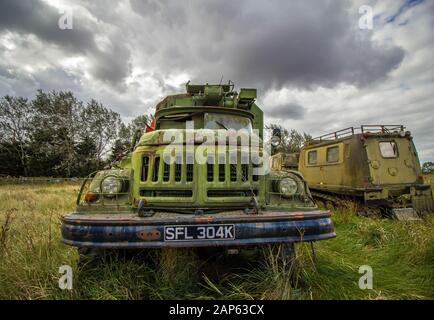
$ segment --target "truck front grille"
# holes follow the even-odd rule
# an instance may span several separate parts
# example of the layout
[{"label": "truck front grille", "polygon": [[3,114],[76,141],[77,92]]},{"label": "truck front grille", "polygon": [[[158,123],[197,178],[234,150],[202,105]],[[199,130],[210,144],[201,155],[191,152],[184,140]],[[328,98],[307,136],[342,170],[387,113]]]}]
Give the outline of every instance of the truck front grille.
[{"label": "truck front grille", "polygon": [[152,197],[192,197],[193,193],[192,190],[151,190],[143,189],[139,192],[141,196]]},{"label": "truck front grille", "polygon": [[[171,181],[180,182],[184,179],[188,182],[192,182],[194,177],[194,169],[197,164],[189,163],[185,164],[181,163],[183,159],[178,159],[171,164],[161,160],[161,157],[158,155],[153,158],[148,156],[143,156],[142,161],[142,170],[141,181],[147,182],[149,178],[153,182],[159,182],[162,176],[162,181],[167,182]],[[254,164],[238,164],[212,163],[211,161],[205,164],[206,170],[206,181],[211,182],[217,181],[220,182],[225,182],[228,176],[231,182],[259,181],[259,176],[253,172],[255,168],[259,168],[259,166]],[[215,176],[214,174],[217,169],[217,180],[215,180]],[[149,176],[152,171],[151,177]]]},{"label": "truck front grille", "polygon": [[159,171],[160,161],[160,157],[156,157],[154,161],[153,176],[152,181],[156,182],[157,181],[159,180]]},{"label": "truck front grille", "polygon": [[224,189],[217,189],[213,190],[208,190],[207,192],[207,196],[210,197],[252,197],[253,195],[257,196],[258,192],[259,191],[255,189],[253,190],[244,190]]},{"label": "truck front grille", "polygon": [[[238,160],[235,164],[224,162],[230,159],[234,160],[235,156],[227,154],[226,157],[220,155],[220,160],[216,154],[208,157],[207,163],[203,164],[193,163],[193,159],[183,158],[179,157],[172,163],[165,163],[163,153],[158,151],[153,154],[145,154],[142,158],[142,162],[141,181],[139,191],[140,196],[152,198],[156,199],[151,201],[166,203],[169,202],[175,204],[175,199],[163,199],[166,198],[179,198],[179,202],[188,203],[192,201],[206,203],[216,203],[218,197],[223,197],[232,198],[234,202],[233,205],[243,205],[238,198],[251,198],[252,195],[258,195],[259,181],[259,175],[254,175],[254,169],[259,166],[251,163],[241,163]],[[242,154],[238,150],[237,160],[241,159]],[[159,197],[164,198],[159,201]],[[245,158],[242,162],[246,162]]]}]

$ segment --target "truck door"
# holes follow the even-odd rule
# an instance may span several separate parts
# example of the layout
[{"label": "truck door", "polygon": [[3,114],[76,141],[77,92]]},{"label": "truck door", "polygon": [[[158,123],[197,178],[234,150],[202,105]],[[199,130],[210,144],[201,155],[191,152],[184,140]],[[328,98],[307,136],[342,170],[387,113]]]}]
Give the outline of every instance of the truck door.
[{"label": "truck door", "polygon": [[366,149],[372,183],[376,185],[399,184],[415,183],[418,179],[416,158],[414,152],[411,142],[407,137],[386,137],[382,138],[374,137],[369,137],[366,141],[367,146]]}]

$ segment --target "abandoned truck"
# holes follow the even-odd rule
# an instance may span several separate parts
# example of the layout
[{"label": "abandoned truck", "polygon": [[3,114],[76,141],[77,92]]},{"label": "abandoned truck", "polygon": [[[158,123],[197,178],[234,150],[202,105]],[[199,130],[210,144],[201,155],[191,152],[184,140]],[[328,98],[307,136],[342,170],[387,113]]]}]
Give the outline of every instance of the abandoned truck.
[{"label": "abandoned truck", "polygon": [[293,248],[293,243],[303,241],[316,241],[335,237],[334,228],[329,212],[319,210],[314,203],[306,183],[298,172],[272,171],[267,169],[266,151],[262,144],[263,138],[263,112],[255,102],[257,89],[241,89],[237,93],[232,82],[221,85],[186,85],[186,93],[168,96],[157,104],[153,124],[134,141],[132,150],[112,168],[91,174],[83,183],[78,195],[76,211],[63,217],[62,236],[64,243],[81,248],[123,248],[208,247],[233,248],[279,243],[281,248]]},{"label": "abandoned truck", "polygon": [[362,215],[391,216],[402,220],[417,219],[425,214],[434,212],[434,206],[432,192],[430,186],[424,183],[417,152],[410,132],[405,130],[404,125],[363,125],[359,128],[351,127],[318,137],[306,143],[299,155],[299,170],[307,181],[312,193],[316,200],[338,206],[340,201],[350,199],[355,200],[359,207],[359,211]]}]

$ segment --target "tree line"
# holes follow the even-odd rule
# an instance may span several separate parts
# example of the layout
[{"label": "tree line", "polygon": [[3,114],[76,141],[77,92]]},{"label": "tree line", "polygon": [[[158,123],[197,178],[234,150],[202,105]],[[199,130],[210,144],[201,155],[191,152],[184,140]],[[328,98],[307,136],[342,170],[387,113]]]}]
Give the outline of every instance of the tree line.
[{"label": "tree line", "polygon": [[131,138],[138,128],[144,128],[149,118],[145,116],[139,116],[126,126],[122,121],[120,115],[93,99],[85,104],[74,96],[72,92],[59,91],[45,92],[38,90],[34,99],[30,100],[26,98],[6,95],[0,99],[0,175],[19,176],[39,176],[70,177],[85,176],[94,171],[102,169],[128,150],[131,146]]},{"label": "tree line", "polygon": [[[128,124],[123,123],[119,114],[93,99],[86,103],[79,100],[70,91],[46,92],[39,90],[32,100],[26,98],[6,95],[0,99],[0,176],[13,176],[36,177],[46,176],[57,177],[83,177],[94,171],[107,167],[131,149],[132,138],[138,130],[143,131],[153,118],[148,115],[138,116]],[[303,144],[313,138],[307,133],[302,134],[294,130],[288,130],[279,125],[266,126],[267,130],[281,129],[282,143],[275,151],[288,153],[299,152]],[[426,162],[422,168],[424,173],[434,172],[434,166],[433,162]]]},{"label": "tree line", "polygon": [[[85,103],[76,98],[71,91],[45,92],[38,90],[32,101],[27,98],[7,95],[0,99],[0,176],[47,177],[82,177],[109,166],[125,154],[131,149],[132,138],[138,130],[143,131],[152,120],[150,115],[138,116],[127,125],[122,122],[120,115],[93,99]],[[279,147],[279,152],[298,152],[304,141],[311,137],[306,134],[300,134],[294,130],[289,131],[277,125],[272,125],[265,128],[271,130],[278,127],[282,130],[282,143]]]}]

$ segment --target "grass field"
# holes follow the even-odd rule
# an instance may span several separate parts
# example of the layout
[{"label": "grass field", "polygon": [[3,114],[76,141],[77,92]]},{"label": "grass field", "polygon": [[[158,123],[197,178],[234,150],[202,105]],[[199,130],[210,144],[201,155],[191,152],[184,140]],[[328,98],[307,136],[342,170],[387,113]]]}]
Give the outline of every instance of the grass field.
[{"label": "grass field", "polygon": [[[168,250],[153,253],[145,259],[141,256],[128,259],[116,259],[108,258],[102,263],[82,269],[77,268],[77,250],[60,243],[60,217],[73,209],[79,185],[75,183],[12,184],[0,185],[0,299],[224,299],[430,299],[434,299],[434,220],[432,216],[426,221],[407,223],[383,219],[370,219],[357,217],[349,212],[335,212],[333,218],[338,236],[334,239],[315,243],[316,263],[308,245],[298,245],[297,267],[293,279],[276,269],[273,258],[259,260],[247,253],[236,257],[232,256],[210,263],[199,259],[193,250]],[[61,265],[71,265],[74,272],[73,290],[60,290],[57,281],[61,275],[58,270]],[[360,290],[358,284],[360,275],[358,271],[360,265],[370,265],[373,270],[373,290]]]}]

